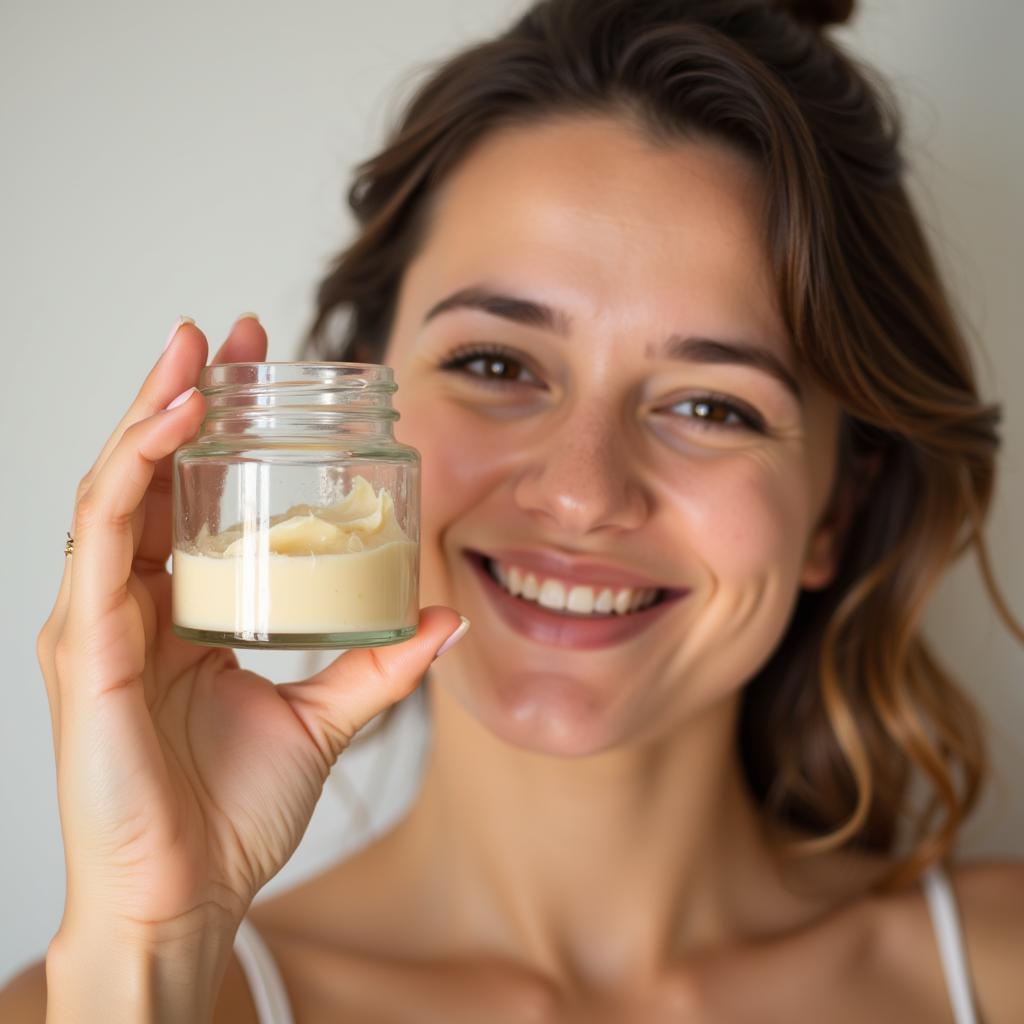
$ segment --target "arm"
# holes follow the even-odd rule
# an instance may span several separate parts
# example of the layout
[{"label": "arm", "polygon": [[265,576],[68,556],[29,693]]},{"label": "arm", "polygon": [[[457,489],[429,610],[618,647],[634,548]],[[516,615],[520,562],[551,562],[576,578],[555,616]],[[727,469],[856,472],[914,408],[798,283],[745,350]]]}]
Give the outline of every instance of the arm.
[{"label": "arm", "polygon": [[[47,975],[48,961],[38,961],[10,979],[5,987],[0,990],[0,1020],[8,1024],[44,1024],[47,1018]],[[259,1024],[255,1006],[250,993],[247,980],[237,958],[231,955],[228,961],[216,1000],[211,1024]],[[107,1020],[122,1020],[121,1016],[112,1015]]]},{"label": "arm", "polygon": [[73,931],[62,927],[49,946],[46,959],[47,1024],[84,1024],[114,1021],[194,1024],[212,1020],[217,997],[231,953],[234,928],[207,915],[174,923],[174,928],[161,927],[159,933],[143,932],[128,934],[108,927],[94,933],[92,924]]}]

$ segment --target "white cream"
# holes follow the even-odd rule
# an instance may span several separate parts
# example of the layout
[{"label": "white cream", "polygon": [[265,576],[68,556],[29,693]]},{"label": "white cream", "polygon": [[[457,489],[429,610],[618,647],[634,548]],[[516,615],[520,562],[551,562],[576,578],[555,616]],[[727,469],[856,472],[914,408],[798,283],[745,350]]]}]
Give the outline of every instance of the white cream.
[{"label": "white cream", "polygon": [[355,476],[349,493],[338,503],[330,507],[295,506],[272,518],[265,529],[245,532],[239,526],[211,535],[205,524],[190,549],[173,549],[173,621],[184,628],[230,633],[303,634],[364,632],[405,628],[417,624],[418,545],[407,536],[396,519],[392,495],[382,487],[378,493],[365,477]]}]

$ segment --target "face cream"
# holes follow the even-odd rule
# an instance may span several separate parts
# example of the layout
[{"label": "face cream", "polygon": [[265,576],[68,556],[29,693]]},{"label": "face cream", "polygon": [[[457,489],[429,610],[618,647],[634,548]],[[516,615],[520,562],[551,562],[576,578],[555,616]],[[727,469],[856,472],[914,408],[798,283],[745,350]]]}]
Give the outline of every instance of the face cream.
[{"label": "face cream", "polygon": [[252,363],[212,365],[203,370],[199,386],[207,401],[207,416],[198,440],[176,451],[174,479],[175,535],[173,554],[172,601],[174,632],[186,639],[217,646],[279,648],[340,648],[388,644],[413,635],[418,617],[418,528],[419,460],[416,451],[393,440],[390,396],[395,389],[389,368],[367,364],[321,363]]}]

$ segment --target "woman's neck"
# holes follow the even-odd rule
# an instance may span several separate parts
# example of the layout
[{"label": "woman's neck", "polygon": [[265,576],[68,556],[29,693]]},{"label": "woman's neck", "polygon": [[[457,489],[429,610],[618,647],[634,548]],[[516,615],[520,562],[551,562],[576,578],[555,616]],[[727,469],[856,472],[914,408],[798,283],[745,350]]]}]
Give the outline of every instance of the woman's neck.
[{"label": "woman's neck", "polygon": [[390,846],[404,874],[429,901],[445,925],[437,939],[449,955],[496,955],[520,962],[568,984],[629,986],[642,984],[690,950],[799,923],[814,912],[807,902],[788,892],[741,777],[735,746],[736,702],[720,705],[672,735],[637,749],[620,748],[589,757],[554,757],[509,745],[487,730],[436,679],[429,689],[434,731],[421,792],[411,813],[393,834]]}]

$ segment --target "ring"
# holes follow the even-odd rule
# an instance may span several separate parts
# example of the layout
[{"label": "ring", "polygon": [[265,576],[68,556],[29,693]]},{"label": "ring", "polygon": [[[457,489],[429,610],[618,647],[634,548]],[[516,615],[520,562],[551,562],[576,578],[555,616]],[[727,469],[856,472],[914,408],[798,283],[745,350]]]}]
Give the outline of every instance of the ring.
[{"label": "ring", "polygon": [[72,555],[73,551],[74,542],[69,531],[67,533],[67,539],[65,543],[64,550],[65,556],[69,556]]}]

